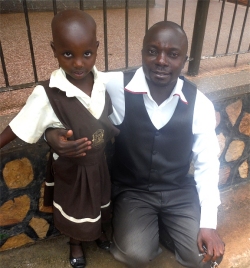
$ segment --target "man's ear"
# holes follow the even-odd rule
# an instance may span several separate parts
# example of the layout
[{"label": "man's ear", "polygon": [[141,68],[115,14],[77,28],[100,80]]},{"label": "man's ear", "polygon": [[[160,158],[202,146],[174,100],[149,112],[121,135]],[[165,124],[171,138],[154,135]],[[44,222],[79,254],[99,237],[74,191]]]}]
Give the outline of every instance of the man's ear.
[{"label": "man's ear", "polygon": [[51,40],[50,45],[53,51],[55,59],[57,56],[56,55],[56,51],[53,41],[52,42]]},{"label": "man's ear", "polygon": [[96,41],[96,45],[98,49],[99,46],[99,41]]},{"label": "man's ear", "polygon": [[185,60],[184,58],[182,69],[183,69],[185,65],[188,60],[189,57],[186,55]]}]

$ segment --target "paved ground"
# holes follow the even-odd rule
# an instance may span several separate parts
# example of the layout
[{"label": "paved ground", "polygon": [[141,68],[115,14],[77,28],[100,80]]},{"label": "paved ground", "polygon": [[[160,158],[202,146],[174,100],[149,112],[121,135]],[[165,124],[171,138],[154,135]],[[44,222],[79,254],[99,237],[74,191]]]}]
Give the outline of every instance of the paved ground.
[{"label": "paved ground", "polygon": [[[10,83],[12,85],[30,82],[33,80],[33,76],[31,60],[29,54],[29,45],[27,39],[27,32],[23,13],[15,14],[1,14],[0,19],[0,36]],[[53,14],[52,12],[35,12],[29,14],[29,18],[37,68],[38,78],[40,80],[48,79],[51,72],[58,66],[56,61],[53,56],[50,46],[51,37],[50,24]],[[108,10],[107,16],[108,38],[108,66],[110,70],[125,67],[125,27],[124,23],[125,19],[125,12],[121,9]],[[129,9],[129,66],[139,66],[141,63],[141,49],[142,41],[145,31],[145,9]],[[217,0],[211,0],[209,10],[202,54],[204,56],[213,55],[221,7],[221,3]],[[209,74],[215,70],[226,69],[233,69],[235,56],[227,56],[222,58],[215,58],[201,61],[199,76]],[[218,44],[217,53],[225,53],[227,44],[234,7],[233,3],[226,3],[221,28],[221,33]],[[91,14],[97,22],[98,38],[100,42],[100,46],[98,52],[97,66],[99,70],[104,70],[104,60],[103,15],[101,10],[90,10],[86,12]],[[246,8],[239,5],[238,7],[229,49],[229,53],[237,50],[240,35]],[[186,4],[184,27],[190,43],[192,39],[193,29],[197,0],[188,0]],[[156,4],[154,8],[150,8],[149,17],[149,26],[160,20],[164,20],[164,10],[165,0],[156,0]],[[181,24],[181,14],[182,0],[169,1],[168,14],[167,19]],[[247,25],[250,25],[250,16],[248,16],[245,31],[240,49],[242,51],[246,51],[250,43],[250,36],[247,32]],[[237,68],[250,63],[250,54],[244,54],[239,56]],[[3,76],[0,71],[0,86],[4,86],[4,81]],[[188,63],[183,72],[186,72]]]},{"label": "paved ground", "polygon": [[[221,236],[226,244],[226,250],[223,262],[221,263],[220,268],[250,268],[250,182],[242,185],[229,189],[221,194],[222,203],[219,209],[219,224],[218,229]],[[67,243],[68,239],[64,236],[60,236],[55,238],[38,242],[32,245],[7,251],[0,253],[1,267],[6,268],[55,268],[70,267],[68,260],[69,249]],[[101,250],[94,243],[90,242],[84,244],[87,260],[87,268],[125,268],[125,266],[117,261],[108,253]],[[182,268],[175,260],[174,255],[162,247],[163,253],[150,264],[147,268]]]}]

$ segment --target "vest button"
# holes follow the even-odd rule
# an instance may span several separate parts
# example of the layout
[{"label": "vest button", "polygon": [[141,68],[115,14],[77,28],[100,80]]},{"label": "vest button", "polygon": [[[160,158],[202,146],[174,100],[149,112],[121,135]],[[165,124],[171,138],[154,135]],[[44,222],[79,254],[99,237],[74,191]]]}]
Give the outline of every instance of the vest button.
[{"label": "vest button", "polygon": [[157,154],[157,151],[155,149],[152,153],[153,155]]},{"label": "vest button", "polygon": [[159,136],[161,134],[159,132],[155,132],[155,136]]}]

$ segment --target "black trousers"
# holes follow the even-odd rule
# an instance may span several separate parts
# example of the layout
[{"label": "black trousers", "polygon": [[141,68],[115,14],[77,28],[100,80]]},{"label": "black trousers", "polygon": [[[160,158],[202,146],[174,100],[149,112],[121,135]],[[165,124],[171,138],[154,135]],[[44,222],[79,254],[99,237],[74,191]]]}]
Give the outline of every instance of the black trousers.
[{"label": "black trousers", "polygon": [[210,264],[202,262],[203,257],[200,257],[197,245],[197,237],[199,229],[200,219],[200,207],[198,195],[195,186],[191,186],[186,188],[168,191],[157,192],[139,191],[132,189],[125,189],[121,191],[114,200],[113,223],[113,243],[111,247],[111,252],[116,259],[126,264],[130,267],[144,267],[158,255],[162,252],[158,241],[169,243],[169,234],[174,243],[176,260],[185,267],[196,268],[210,268]]}]

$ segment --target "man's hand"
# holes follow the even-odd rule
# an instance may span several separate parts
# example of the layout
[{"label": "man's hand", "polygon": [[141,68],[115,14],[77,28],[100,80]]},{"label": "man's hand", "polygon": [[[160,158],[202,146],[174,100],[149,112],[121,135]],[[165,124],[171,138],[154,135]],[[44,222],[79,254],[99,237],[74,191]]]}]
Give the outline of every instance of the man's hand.
[{"label": "man's hand", "polygon": [[219,236],[216,230],[207,228],[200,228],[200,230],[198,236],[198,246],[199,250],[201,253],[205,253],[203,261],[206,262],[211,261],[215,262],[216,260],[221,258],[223,256],[225,249],[225,245],[224,243]]},{"label": "man's hand", "polygon": [[73,134],[73,130],[57,129],[50,128],[46,130],[45,135],[46,138],[48,143],[59,156],[70,157],[81,157],[86,155],[86,151],[91,149],[91,142],[90,140],[89,142],[87,138],[82,138],[74,141],[70,141],[68,140]]}]

